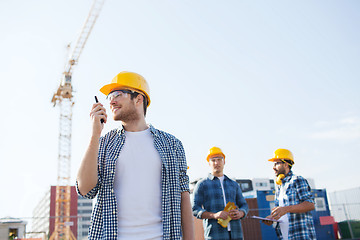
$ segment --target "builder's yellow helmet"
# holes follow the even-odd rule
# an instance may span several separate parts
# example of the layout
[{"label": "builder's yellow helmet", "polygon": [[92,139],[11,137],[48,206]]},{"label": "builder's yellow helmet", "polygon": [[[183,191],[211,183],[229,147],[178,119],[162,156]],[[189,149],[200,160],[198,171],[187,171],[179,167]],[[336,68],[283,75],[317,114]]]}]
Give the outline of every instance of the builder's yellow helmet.
[{"label": "builder's yellow helmet", "polygon": [[133,72],[129,72],[123,71],[118,74],[112,79],[111,83],[103,86],[100,90],[101,92],[107,96],[113,90],[117,88],[121,88],[121,87],[133,89],[139,91],[145,95],[147,99],[147,106],[151,105],[150,104],[150,91],[149,86],[144,77],[139,74]]},{"label": "builder's yellow helmet", "polygon": [[208,163],[209,161],[209,160],[212,156],[217,155],[222,155],[225,161],[225,156],[221,149],[217,147],[213,147],[211,148],[210,148],[207,158]]},{"label": "builder's yellow helmet", "polygon": [[292,152],[287,149],[277,149],[274,153],[274,154],[273,158],[269,159],[268,161],[274,162],[274,161],[283,159],[286,160],[291,160],[294,164],[294,158]]}]

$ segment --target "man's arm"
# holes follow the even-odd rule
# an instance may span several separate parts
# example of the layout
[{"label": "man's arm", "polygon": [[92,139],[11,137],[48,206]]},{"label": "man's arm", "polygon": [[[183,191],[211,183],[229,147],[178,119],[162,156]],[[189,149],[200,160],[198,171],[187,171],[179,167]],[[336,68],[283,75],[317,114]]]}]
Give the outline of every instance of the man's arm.
[{"label": "man's arm", "polygon": [[241,190],[240,186],[236,183],[237,188],[236,197],[236,204],[238,208],[230,211],[230,216],[235,220],[245,218],[249,210],[249,208],[245,198],[244,197]]},{"label": "man's arm", "polygon": [[[272,218],[276,220],[280,219],[279,218],[287,213],[303,213],[311,211],[315,209],[315,206],[313,197],[311,191],[311,189],[306,179],[300,176],[298,176],[294,182],[294,187],[298,194],[300,203],[298,204],[287,206],[280,207],[280,206],[273,208],[270,216],[266,217],[268,218]],[[270,225],[272,221],[264,221],[265,224]]]},{"label": "man's arm", "polygon": [[216,213],[206,211],[202,213],[201,218],[204,219],[218,219],[220,218],[225,220],[229,216],[229,212],[223,211],[216,212]]},{"label": "man's arm", "polygon": [[[277,220],[287,213],[303,213],[314,210],[316,208],[315,207],[314,203],[307,201],[305,201],[299,204],[281,207],[276,207],[272,209],[271,215],[267,216],[266,218],[270,219],[274,219]],[[271,225],[273,222],[274,221],[266,220],[262,220],[263,223],[267,225]]]},{"label": "man's arm", "polygon": [[194,226],[194,222],[192,214],[192,210],[190,201],[189,186],[189,178],[187,174],[187,165],[186,161],[185,152],[181,141],[177,141],[176,152],[179,165],[180,190],[181,190],[181,214],[182,236],[182,240],[194,240],[195,238]]},{"label": "man's arm", "polygon": [[181,193],[181,220],[182,226],[183,240],[193,240],[195,239],[194,230],[194,222],[192,214],[191,206],[190,201],[190,196],[189,192],[186,191]]},{"label": "man's arm", "polygon": [[99,147],[99,137],[93,136],[90,141],[88,148],[82,161],[79,170],[78,169],[77,182],[79,191],[83,196],[85,195],[96,186],[98,180],[97,163],[97,159]]},{"label": "man's arm", "polygon": [[92,110],[90,114],[93,123],[92,130],[92,134],[89,145],[79,168],[77,178],[77,183],[78,189],[81,195],[85,195],[89,192],[97,185],[98,179],[98,165],[97,161],[99,149],[99,141],[103,127],[103,124],[101,124],[100,119],[104,119],[104,122],[106,122],[106,116],[105,109],[100,102],[96,104],[94,104]]},{"label": "man's arm", "polygon": [[315,207],[314,203],[307,201],[305,201],[299,204],[287,206],[280,207],[276,207],[272,210],[271,215],[270,217],[276,220],[280,219],[279,218],[287,213],[303,213],[311,211],[315,209]]}]

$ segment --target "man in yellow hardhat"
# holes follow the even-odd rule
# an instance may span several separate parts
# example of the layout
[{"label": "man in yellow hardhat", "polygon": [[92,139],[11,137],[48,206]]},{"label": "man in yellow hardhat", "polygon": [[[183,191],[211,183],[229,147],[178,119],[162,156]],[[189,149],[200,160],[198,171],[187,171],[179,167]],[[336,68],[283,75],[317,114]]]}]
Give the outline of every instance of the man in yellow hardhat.
[{"label": "man in yellow hardhat", "polygon": [[187,175],[187,165],[184,150],[181,141],[173,136],[146,123],[145,118],[147,108],[150,104],[150,93],[148,83],[141,75],[131,72],[121,72],[113,78],[111,83],[102,87],[100,91],[107,96],[114,120],[122,122],[120,126],[101,136],[104,126],[108,121],[106,110],[101,103],[95,103],[92,107],[90,114],[92,121],[92,132],[89,145],[78,172],[77,181],[77,192],[88,199],[97,196],[97,202],[93,211],[89,235],[89,239],[115,239],[172,239],[194,239],[194,231],[189,192],[189,179]]},{"label": "man in yellow hardhat", "polygon": [[[314,197],[311,192],[311,189],[306,179],[300,176],[293,174],[292,169],[294,162],[294,158],[292,152],[287,149],[278,149],[274,152],[274,156],[268,161],[274,162],[273,169],[277,178],[276,181],[276,189],[275,208],[272,208],[271,215],[266,218],[277,220],[275,228],[279,239],[289,240],[296,239],[303,239],[305,240],[316,239],[315,230],[311,211],[315,209],[314,202]],[[266,225],[271,225],[274,221],[263,221]]]},{"label": "man in yellow hardhat", "polygon": [[[239,184],[224,175],[225,155],[219,147],[212,147],[209,151],[207,158],[211,173],[209,173],[208,177],[197,182],[193,192],[192,207],[194,216],[200,219],[203,219],[204,233],[205,239],[243,239],[240,219],[245,217],[249,209],[247,203],[242,194]],[[234,208],[228,211],[224,206],[229,206],[229,202],[233,204]]]}]

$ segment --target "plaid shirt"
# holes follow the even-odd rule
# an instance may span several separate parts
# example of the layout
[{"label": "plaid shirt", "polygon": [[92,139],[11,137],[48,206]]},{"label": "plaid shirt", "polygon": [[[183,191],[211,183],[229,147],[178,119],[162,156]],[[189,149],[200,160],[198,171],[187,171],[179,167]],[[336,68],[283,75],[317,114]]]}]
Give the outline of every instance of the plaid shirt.
[{"label": "plaid shirt", "polygon": [[[291,170],[286,177],[282,180],[282,184],[286,189],[286,197],[284,198],[284,202],[285,206],[295,205],[306,201],[314,203],[314,198],[311,193],[311,189],[306,179],[300,176],[294,175]],[[311,212],[304,213],[288,213],[289,225],[288,240],[305,240],[316,239],[315,229]],[[279,206],[279,199],[280,186],[276,186],[276,192],[275,207]],[[282,239],[279,223],[276,226],[276,232],[279,238]]]},{"label": "plaid shirt", "polygon": [[[154,138],[154,146],[159,153],[162,161],[162,211],[163,233],[163,239],[173,240],[174,239],[180,239],[181,235],[181,193],[185,191],[189,191],[189,179],[186,173],[187,169],[185,154],[181,141],[170,134],[156,129],[150,124],[150,131]],[[88,193],[84,197],[92,199],[97,195],[97,201],[91,217],[91,226],[89,230],[89,239],[97,239],[117,240],[118,227],[117,208],[116,199],[113,188],[116,165],[120,152],[125,142],[125,138],[124,129],[120,128],[111,131],[104,136],[100,138],[100,144],[98,158],[98,181],[96,186]],[[80,193],[77,186],[78,193]]]},{"label": "plaid shirt", "polygon": [[[224,210],[225,204],[224,206],[223,194],[219,178],[209,174],[207,178],[200,180],[196,185],[193,192],[192,205],[193,215],[198,218],[201,219],[203,212],[207,211],[215,213]],[[242,194],[242,192],[238,183],[230,179],[225,174],[223,183],[226,201],[227,202],[234,202],[239,209],[245,213],[245,217],[248,212],[248,205]],[[218,224],[216,219],[203,219],[204,233],[205,239],[211,239],[222,240],[229,239],[229,234],[227,228],[223,228],[220,224]],[[231,239],[242,239],[243,237],[240,220],[230,220],[231,232]]]}]

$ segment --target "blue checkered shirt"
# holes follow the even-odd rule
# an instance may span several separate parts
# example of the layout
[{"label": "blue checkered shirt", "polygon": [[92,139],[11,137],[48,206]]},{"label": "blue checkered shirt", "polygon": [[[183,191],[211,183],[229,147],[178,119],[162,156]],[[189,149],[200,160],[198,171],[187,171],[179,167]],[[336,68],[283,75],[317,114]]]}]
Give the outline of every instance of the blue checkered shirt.
[{"label": "blue checkered shirt", "polygon": [[[189,190],[189,179],[187,175],[187,165],[184,150],[181,141],[170,134],[156,129],[150,124],[150,131],[154,139],[154,146],[159,153],[162,161],[162,209],[163,239],[169,240],[180,239],[181,235],[181,193]],[[88,193],[84,197],[92,199],[97,195],[97,201],[91,217],[91,225],[89,231],[89,239],[100,240],[98,239],[117,240],[118,229],[117,206],[113,186],[117,159],[125,142],[124,128],[120,127],[111,131],[104,136],[100,138],[100,144],[98,158],[98,181],[96,186]],[[78,193],[80,193],[77,186]]]},{"label": "blue checkered shirt", "polygon": [[[294,175],[291,170],[286,177],[282,180],[282,184],[288,184],[286,191],[287,198],[284,198],[284,202],[285,206],[295,205],[306,201],[314,203],[314,198],[311,192],[311,189],[306,179],[300,176]],[[315,229],[311,212],[304,213],[288,213],[289,225],[288,240],[309,240],[316,239]],[[280,186],[276,186],[276,192],[275,207],[279,206],[279,201],[278,201]],[[276,226],[276,232],[279,238],[282,239],[279,223]]]},{"label": "blue checkered shirt", "polygon": [[[193,215],[201,220],[202,214],[206,211],[215,213],[224,210],[225,205],[224,204],[223,194],[221,186],[220,179],[210,174],[209,174],[207,178],[200,180],[196,185],[193,192],[192,205]],[[239,209],[245,213],[245,217],[249,209],[246,201],[242,194],[242,192],[238,183],[230,179],[225,174],[223,183],[226,202],[234,202]],[[216,219],[203,219],[204,233],[205,239],[225,240],[229,238],[228,228],[223,228],[220,224],[218,224]],[[230,220],[231,232],[231,239],[235,240],[244,238],[243,237],[240,220]]]}]

